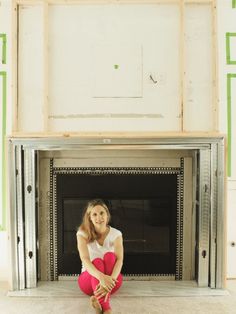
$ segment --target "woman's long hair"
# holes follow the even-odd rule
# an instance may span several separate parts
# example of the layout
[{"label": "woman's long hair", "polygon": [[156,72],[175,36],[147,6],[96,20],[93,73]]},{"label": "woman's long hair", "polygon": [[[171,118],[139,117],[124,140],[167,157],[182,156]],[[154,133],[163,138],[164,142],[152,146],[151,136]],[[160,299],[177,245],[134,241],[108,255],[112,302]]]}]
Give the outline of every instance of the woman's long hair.
[{"label": "woman's long hair", "polygon": [[110,213],[107,206],[102,199],[95,199],[90,201],[89,201],[86,207],[83,215],[82,222],[78,229],[79,230],[81,230],[85,232],[88,238],[88,242],[92,242],[97,239],[99,238],[99,234],[96,231],[94,226],[90,218],[90,215],[93,208],[98,205],[102,206],[105,210],[107,214],[108,218],[107,224],[110,220]]}]

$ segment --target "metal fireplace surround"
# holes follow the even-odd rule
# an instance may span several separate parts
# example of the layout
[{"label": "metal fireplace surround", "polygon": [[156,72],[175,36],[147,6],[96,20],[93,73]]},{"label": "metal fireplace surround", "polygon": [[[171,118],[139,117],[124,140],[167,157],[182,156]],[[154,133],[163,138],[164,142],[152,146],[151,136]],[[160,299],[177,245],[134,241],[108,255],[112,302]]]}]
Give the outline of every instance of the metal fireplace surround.
[{"label": "metal fireplace surround", "polygon": [[37,236],[37,205],[39,201],[38,192],[38,183],[36,179],[36,172],[38,168],[38,160],[37,156],[40,151],[64,151],[120,150],[124,149],[129,150],[190,150],[195,152],[195,164],[198,164],[198,199],[193,206],[198,206],[197,217],[197,234],[198,234],[196,259],[198,266],[196,279],[199,287],[223,288],[225,281],[225,199],[224,191],[225,173],[225,151],[224,136],[200,137],[191,136],[153,138],[149,137],[122,138],[114,137],[95,137],[27,138],[9,138],[9,193],[10,197],[9,216],[10,259],[11,275],[11,290],[18,290],[37,287],[37,251],[38,247]]}]

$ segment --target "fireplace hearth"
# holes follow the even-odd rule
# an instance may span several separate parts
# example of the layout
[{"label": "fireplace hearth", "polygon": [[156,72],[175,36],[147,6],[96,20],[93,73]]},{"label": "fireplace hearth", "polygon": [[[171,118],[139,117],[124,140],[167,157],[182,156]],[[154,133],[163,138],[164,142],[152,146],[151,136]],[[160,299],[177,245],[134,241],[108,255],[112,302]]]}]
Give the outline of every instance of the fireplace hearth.
[{"label": "fireplace hearth", "polygon": [[224,220],[224,137],[144,138],[39,138],[35,139],[25,138],[11,138],[9,144],[9,154],[11,162],[10,185],[11,204],[10,209],[10,231],[12,274],[12,290],[36,287],[39,280],[57,280],[61,277],[78,275],[81,266],[76,246],[76,239],[75,235],[85,203],[91,198],[101,198],[106,201],[111,211],[112,217],[111,225],[120,229],[123,233],[125,251],[124,274],[128,277],[150,279],[169,276],[169,280],[196,280],[199,286],[209,286],[213,288],[222,288],[224,284]]}]

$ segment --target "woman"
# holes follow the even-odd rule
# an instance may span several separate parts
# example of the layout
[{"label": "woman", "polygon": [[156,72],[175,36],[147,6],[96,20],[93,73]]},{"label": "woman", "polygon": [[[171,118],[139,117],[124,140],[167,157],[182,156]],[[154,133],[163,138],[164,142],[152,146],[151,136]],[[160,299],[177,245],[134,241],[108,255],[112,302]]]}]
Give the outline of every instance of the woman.
[{"label": "woman", "polygon": [[77,232],[77,241],[78,249],[82,263],[82,270],[78,280],[79,287],[84,293],[91,296],[90,301],[97,314],[104,313],[105,314],[111,313],[110,300],[110,295],[119,289],[122,283],[122,275],[120,274],[123,262],[123,244],[122,235],[120,231],[108,225],[110,218],[110,213],[105,203],[101,199],[96,199],[89,202],[85,211],[82,222]]}]

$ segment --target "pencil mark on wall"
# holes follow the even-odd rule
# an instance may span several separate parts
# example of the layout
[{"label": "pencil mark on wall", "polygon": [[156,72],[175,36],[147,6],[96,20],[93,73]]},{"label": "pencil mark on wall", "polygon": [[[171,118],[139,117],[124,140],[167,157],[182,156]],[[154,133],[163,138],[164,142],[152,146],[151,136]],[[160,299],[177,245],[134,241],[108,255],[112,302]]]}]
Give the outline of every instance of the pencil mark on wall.
[{"label": "pencil mark on wall", "polygon": [[49,119],[79,119],[83,118],[87,119],[91,119],[110,118],[122,119],[121,118],[131,119],[135,118],[135,119],[139,118],[144,119],[152,119],[163,118],[165,117],[161,114],[138,114],[132,113],[128,114],[116,114],[108,113],[105,113],[101,114],[79,114],[59,115],[49,115]]}]

